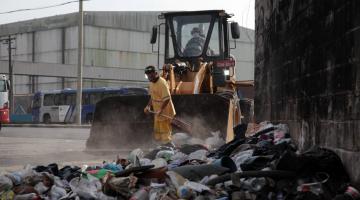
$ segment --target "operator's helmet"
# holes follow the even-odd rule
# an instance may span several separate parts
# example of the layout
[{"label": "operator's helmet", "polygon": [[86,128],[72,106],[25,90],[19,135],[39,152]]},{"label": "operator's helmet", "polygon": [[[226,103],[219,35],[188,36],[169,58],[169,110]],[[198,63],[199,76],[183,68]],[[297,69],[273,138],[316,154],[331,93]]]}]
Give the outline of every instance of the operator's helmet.
[{"label": "operator's helmet", "polygon": [[195,34],[193,33],[197,33],[201,34],[201,31],[199,27],[194,27],[191,32],[191,35]]}]

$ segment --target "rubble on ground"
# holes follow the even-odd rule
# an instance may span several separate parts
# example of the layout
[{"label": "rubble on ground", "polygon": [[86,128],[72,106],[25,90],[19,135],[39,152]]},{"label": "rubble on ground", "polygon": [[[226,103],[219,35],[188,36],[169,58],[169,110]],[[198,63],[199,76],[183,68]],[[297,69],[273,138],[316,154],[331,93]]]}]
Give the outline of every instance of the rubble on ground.
[{"label": "rubble on ground", "polygon": [[0,176],[0,199],[32,200],[39,199],[61,199],[65,200],[76,199],[100,199],[105,200],[120,199],[143,200],[147,199],[154,200],[189,199],[202,200],[211,199],[224,200],[228,199],[241,200],[266,199],[287,200],[320,200],[324,199],[343,200],[354,200],[360,198],[359,192],[349,184],[350,180],[339,157],[329,149],[314,147],[304,152],[300,153],[297,148],[291,140],[288,127],[283,124],[274,125],[270,123],[262,123],[249,130],[246,125],[240,125],[235,128],[235,139],[225,144],[218,132],[212,133],[212,136],[204,141],[192,138],[185,133],[174,134],[173,145],[163,145],[146,153],[141,149],[133,149],[126,158],[118,158],[111,162],[104,162],[98,165],[86,166],[66,166],[60,167],[55,163],[44,166],[27,166],[21,170],[13,172],[3,172]]}]

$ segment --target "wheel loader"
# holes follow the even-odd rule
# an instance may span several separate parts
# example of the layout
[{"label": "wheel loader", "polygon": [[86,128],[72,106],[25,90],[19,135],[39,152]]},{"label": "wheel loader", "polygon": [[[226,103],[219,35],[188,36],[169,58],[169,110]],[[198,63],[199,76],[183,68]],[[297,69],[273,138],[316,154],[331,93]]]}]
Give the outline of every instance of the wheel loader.
[{"label": "wheel loader", "polygon": [[[233,138],[233,128],[241,123],[242,117],[239,100],[236,91],[235,68],[235,57],[230,54],[232,48],[236,47],[236,43],[230,42],[230,37],[237,40],[240,36],[239,25],[235,22],[229,22],[231,15],[222,10],[169,12],[159,14],[159,19],[165,22],[153,27],[150,44],[157,45],[160,51],[160,45],[164,45],[164,65],[159,68],[158,73],[167,80],[176,112],[176,117],[190,123],[192,127],[191,136],[198,138],[205,138],[211,136],[211,132],[220,131],[221,137],[228,141]],[[151,144],[153,127],[153,116],[144,114],[144,109],[150,97],[145,95],[143,96],[126,96],[106,98],[97,103],[89,138],[87,142],[87,148],[115,148],[138,147]],[[175,128],[172,133],[184,131]],[[158,59],[161,54],[158,50]]]}]

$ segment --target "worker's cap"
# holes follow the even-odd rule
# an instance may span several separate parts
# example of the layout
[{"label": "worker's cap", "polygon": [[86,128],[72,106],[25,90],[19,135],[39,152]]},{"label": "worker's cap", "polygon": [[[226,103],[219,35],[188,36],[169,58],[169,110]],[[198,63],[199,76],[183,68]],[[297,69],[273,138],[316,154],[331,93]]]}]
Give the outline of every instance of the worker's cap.
[{"label": "worker's cap", "polygon": [[145,69],[145,74],[150,74],[151,73],[156,72],[156,70],[154,66],[147,66]]},{"label": "worker's cap", "polygon": [[191,32],[191,34],[197,33],[201,33],[201,31],[199,27],[194,27]]}]

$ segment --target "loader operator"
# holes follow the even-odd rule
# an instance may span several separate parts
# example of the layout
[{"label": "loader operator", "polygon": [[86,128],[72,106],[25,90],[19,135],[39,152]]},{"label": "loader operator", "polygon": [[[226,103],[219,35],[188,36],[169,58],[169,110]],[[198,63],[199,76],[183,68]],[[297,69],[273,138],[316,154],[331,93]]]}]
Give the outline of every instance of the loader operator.
[{"label": "loader operator", "polygon": [[202,51],[205,41],[205,37],[201,32],[200,28],[196,27],[194,27],[191,31],[191,35],[192,37],[187,43],[184,50],[184,56],[189,56],[189,57],[193,56],[197,56],[201,55]]},{"label": "loader operator", "polygon": [[164,78],[160,77],[156,71],[154,66],[149,66],[145,68],[145,73],[147,77],[150,82],[149,89],[150,97],[151,97],[147,105],[144,110],[145,114],[151,113],[155,113],[154,122],[154,137],[155,141],[164,144],[171,142],[171,131],[172,133],[171,120],[176,114],[167,82]]}]

